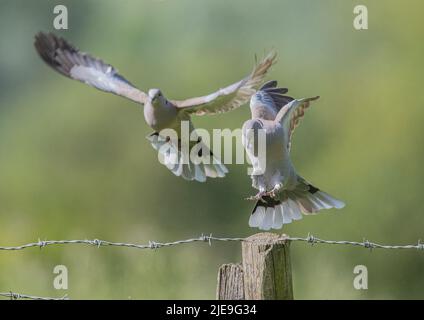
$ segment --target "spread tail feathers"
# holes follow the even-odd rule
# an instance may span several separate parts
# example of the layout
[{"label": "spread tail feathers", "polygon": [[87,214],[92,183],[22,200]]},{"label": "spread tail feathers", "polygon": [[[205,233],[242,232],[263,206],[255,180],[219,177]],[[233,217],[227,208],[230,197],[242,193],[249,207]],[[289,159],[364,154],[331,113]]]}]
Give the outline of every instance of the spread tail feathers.
[{"label": "spread tail feathers", "polygon": [[150,142],[153,148],[158,151],[160,162],[166,166],[174,175],[181,176],[186,180],[195,180],[201,182],[205,182],[207,177],[214,178],[218,177],[223,178],[228,172],[228,170],[224,164],[222,164],[218,158],[214,156],[212,152],[204,146],[198,152],[198,156],[203,159],[202,154],[204,150],[208,151],[210,159],[209,164],[205,161],[201,161],[198,163],[193,163],[190,157],[190,152],[184,151],[175,146],[164,138],[160,137],[156,132],[146,137]]},{"label": "spread tail feathers", "polygon": [[312,214],[316,213],[320,210],[333,208],[342,209],[345,205],[343,202],[316,188],[310,185],[309,186],[309,190],[303,191],[282,191],[280,199],[275,199],[268,196],[263,196],[256,204],[250,217],[249,222],[249,227],[256,227],[262,230],[279,229],[285,224],[291,223],[294,220],[302,219],[302,214]]}]

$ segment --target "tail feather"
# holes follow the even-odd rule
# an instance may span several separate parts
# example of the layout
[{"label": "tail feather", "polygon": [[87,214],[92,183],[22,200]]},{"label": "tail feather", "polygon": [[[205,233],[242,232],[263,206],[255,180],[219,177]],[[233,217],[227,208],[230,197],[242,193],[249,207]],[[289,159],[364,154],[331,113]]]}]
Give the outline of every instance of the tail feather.
[{"label": "tail feather", "polygon": [[228,173],[228,169],[212,154],[213,159],[212,163],[208,164],[204,164],[205,169],[206,173],[207,176],[215,178],[218,177],[222,178],[223,177]]},{"label": "tail feather", "polygon": [[249,227],[256,227],[262,230],[279,229],[283,227],[283,225],[290,223],[293,221],[302,219],[302,213],[306,215],[317,212],[323,209],[335,208],[339,209],[343,208],[345,204],[341,201],[318,189],[310,185],[309,190],[301,192],[297,191],[284,191],[280,200],[272,198],[269,196],[263,196],[256,204],[250,217],[249,222]]},{"label": "tail feather", "polygon": [[298,220],[302,219],[302,212],[300,208],[296,205],[296,202],[289,198],[288,199],[286,203],[288,213],[287,214],[288,217],[291,217],[291,220]]},{"label": "tail feather", "polygon": [[284,221],[284,217],[283,213],[284,211],[283,206],[277,206],[276,208],[275,206],[275,211],[273,217],[273,226],[275,229],[279,229],[282,228],[283,224],[288,223]]},{"label": "tail feather", "polygon": [[299,195],[296,195],[296,202],[299,206],[300,207],[302,212],[306,214],[308,214],[316,212],[316,211],[311,201],[305,196],[303,197]]},{"label": "tail feather", "polygon": [[275,209],[270,207],[267,207],[265,211],[265,214],[262,223],[263,228],[266,230],[268,230],[272,228],[274,221],[275,213]]},{"label": "tail feather", "polygon": [[192,168],[190,167],[190,163],[186,164],[182,164],[182,170],[181,175],[184,179],[189,180],[191,180],[191,177],[195,177],[195,172],[192,172]]},{"label": "tail feather", "polygon": [[157,133],[153,133],[146,137],[150,142],[153,148],[158,151],[158,154],[160,158],[160,162],[166,166],[174,175],[183,177],[186,180],[195,180],[201,182],[205,182],[207,177],[214,178],[218,177],[221,178],[225,176],[228,170],[212,152],[210,152],[210,163],[201,162],[199,163],[193,163],[190,158],[190,152],[188,153],[183,152],[163,138]]},{"label": "tail feather", "polygon": [[195,178],[196,181],[202,182],[206,181],[206,176],[205,169],[202,163],[198,165],[194,165],[194,169],[195,173],[194,172]]},{"label": "tail feather", "polygon": [[321,209],[329,209],[333,207],[329,204],[325,202],[318,198],[318,195],[314,195],[316,196],[314,197],[310,195],[307,195],[308,199],[313,205],[316,211],[320,210]]},{"label": "tail feather", "polygon": [[326,193],[322,191],[318,191],[316,194],[316,197],[321,201],[328,206],[333,207],[339,209],[343,208],[345,205],[346,204],[342,201],[337,199]]},{"label": "tail feather", "polygon": [[289,203],[288,201],[284,203],[281,204],[281,205],[274,207],[277,209],[277,213],[282,215],[281,216],[283,221],[283,225],[286,224],[291,223],[293,219],[292,216],[291,208]]},{"label": "tail feather", "polygon": [[254,210],[249,219],[249,226],[252,227],[260,227],[262,224],[265,214],[266,208],[263,206],[257,205]]}]

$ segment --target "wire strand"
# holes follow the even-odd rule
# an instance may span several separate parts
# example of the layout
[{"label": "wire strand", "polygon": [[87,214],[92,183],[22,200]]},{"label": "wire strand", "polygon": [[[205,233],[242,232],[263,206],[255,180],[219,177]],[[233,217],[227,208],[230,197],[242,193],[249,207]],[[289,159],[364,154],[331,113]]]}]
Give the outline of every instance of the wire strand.
[{"label": "wire strand", "polygon": [[[198,237],[170,242],[164,242],[148,241],[148,243],[143,244],[119,242],[115,242],[97,239],[90,240],[86,239],[68,240],[39,240],[35,242],[14,246],[0,246],[0,250],[7,251],[23,250],[30,248],[37,247],[41,249],[48,246],[77,245],[85,245],[98,247],[98,248],[107,246],[132,248],[139,249],[152,249],[154,250],[167,247],[198,242],[206,242],[210,245],[214,242],[238,242],[249,241],[248,238],[236,237],[237,238],[225,237],[216,237],[211,235],[203,235]],[[342,240],[326,240],[318,238],[309,233],[307,237],[285,237],[285,239],[294,242],[306,242],[312,244],[346,245],[363,247],[369,249],[411,249],[424,250],[424,244],[419,240],[416,244],[396,245],[381,244],[369,241],[364,239],[362,242]]]},{"label": "wire strand", "polygon": [[63,296],[58,298],[49,297],[45,297],[30,295],[17,293],[11,292],[0,292],[0,297],[4,297],[9,298],[12,300],[26,299],[29,300],[69,300],[68,296],[66,295]]},{"label": "wire strand", "polygon": [[[154,250],[166,247],[200,242],[207,243],[211,246],[213,242],[241,242],[250,241],[248,238],[238,237],[233,238],[229,237],[216,237],[211,235],[202,235],[198,237],[170,242],[162,242],[150,241],[144,244],[117,242],[96,239],[90,240],[87,239],[83,240],[79,239],[75,240],[39,240],[35,242],[14,246],[0,246],[0,250],[5,251],[14,251],[37,247],[41,249],[48,246],[77,245],[83,245],[94,246],[98,248],[107,246],[132,248],[139,249],[149,249]],[[424,250],[424,245],[419,239],[416,244],[398,245],[390,245],[371,242],[365,239],[361,242],[356,241],[338,240],[326,240],[318,238],[309,233],[306,237],[291,237],[283,235],[282,238],[292,242],[305,242],[313,245],[317,244],[340,245],[344,245],[361,247],[369,249],[407,249]],[[11,292],[0,292],[0,297],[10,298],[12,300],[26,299],[31,300],[69,300],[67,295],[57,298],[36,296]]]}]

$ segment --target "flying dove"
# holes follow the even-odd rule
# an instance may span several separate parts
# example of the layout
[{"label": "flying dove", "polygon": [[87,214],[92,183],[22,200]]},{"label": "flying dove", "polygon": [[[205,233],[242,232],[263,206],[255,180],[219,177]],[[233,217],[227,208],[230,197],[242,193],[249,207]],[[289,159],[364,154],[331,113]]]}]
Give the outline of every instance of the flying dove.
[{"label": "flying dove", "polygon": [[[277,88],[277,81],[269,81],[261,87],[259,91],[251,97],[250,106],[252,118],[244,123],[243,128],[242,141],[253,167],[253,171],[251,175],[253,187],[260,191],[249,200],[257,200],[249,221],[249,227],[257,227],[263,230],[278,229],[294,220],[302,219],[302,213],[307,215],[317,213],[320,209],[343,208],[345,204],[314,186],[298,175],[290,159],[291,138],[294,130],[312,101],[316,100],[320,97],[296,99],[283,95],[289,91],[285,88]],[[264,149],[266,153],[263,161],[259,161],[261,156],[258,141],[260,142],[260,131],[265,138]]]},{"label": "flying dove", "polygon": [[[147,123],[155,132],[146,137],[157,151],[162,162],[176,175],[188,180],[206,181],[206,177],[224,177],[228,170],[199,138],[189,142],[187,147],[180,139],[182,122],[187,121],[190,133],[194,130],[190,115],[211,115],[225,112],[235,109],[248,102],[251,97],[262,83],[267,71],[275,63],[276,53],[272,50],[263,60],[256,64],[253,70],[248,76],[237,82],[208,95],[182,100],[168,100],[159,89],[150,89],[147,94],[137,88],[117,72],[115,68],[99,59],[80,51],[65,40],[50,33],[39,32],[35,37],[35,48],[42,59],[55,70],[65,76],[87,84],[100,90],[118,95],[129,99],[144,106],[144,116]],[[165,129],[173,129],[178,133],[177,142],[169,136],[163,136],[159,133]],[[200,160],[193,163],[190,153],[194,148]]]}]

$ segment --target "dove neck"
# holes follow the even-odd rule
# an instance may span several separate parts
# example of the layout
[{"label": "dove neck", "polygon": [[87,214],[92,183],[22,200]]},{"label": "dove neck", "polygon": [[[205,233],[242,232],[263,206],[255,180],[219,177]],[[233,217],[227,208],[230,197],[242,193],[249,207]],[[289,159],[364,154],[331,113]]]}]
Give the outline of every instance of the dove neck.
[{"label": "dove neck", "polygon": [[257,106],[253,108],[251,108],[251,111],[252,119],[256,119],[273,120],[275,119],[277,113],[266,105],[260,105],[262,106]]}]

